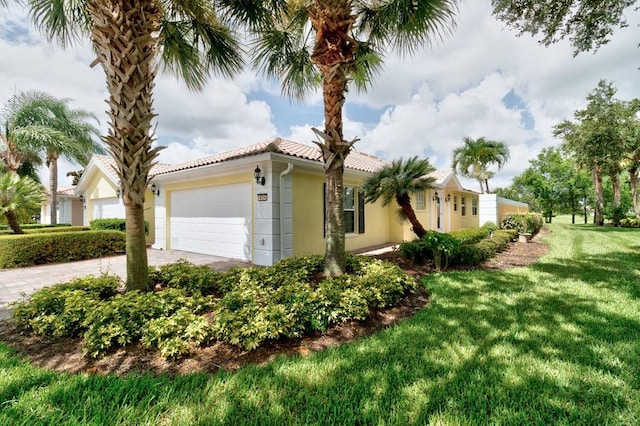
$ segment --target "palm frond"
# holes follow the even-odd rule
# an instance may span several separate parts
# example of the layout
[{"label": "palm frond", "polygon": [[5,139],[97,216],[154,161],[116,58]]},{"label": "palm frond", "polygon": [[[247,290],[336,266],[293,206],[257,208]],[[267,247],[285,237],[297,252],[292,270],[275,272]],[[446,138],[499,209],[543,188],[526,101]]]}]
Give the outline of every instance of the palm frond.
[{"label": "palm frond", "polygon": [[359,24],[360,33],[370,41],[389,47],[402,53],[412,53],[417,49],[430,44],[436,39],[442,40],[455,26],[455,16],[458,10],[457,0],[391,0],[384,2],[361,3],[358,8]]},{"label": "palm frond", "polygon": [[37,29],[49,40],[56,41],[64,47],[74,43],[84,37],[88,37],[91,21],[87,7],[87,0],[27,0],[27,4],[29,9],[32,20]]}]

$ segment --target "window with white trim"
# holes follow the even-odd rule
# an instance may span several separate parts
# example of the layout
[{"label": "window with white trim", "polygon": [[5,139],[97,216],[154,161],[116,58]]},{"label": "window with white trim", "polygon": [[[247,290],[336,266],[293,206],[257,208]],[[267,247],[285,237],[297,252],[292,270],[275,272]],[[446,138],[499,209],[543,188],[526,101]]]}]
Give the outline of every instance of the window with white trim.
[{"label": "window with white trim", "polygon": [[426,195],[425,191],[420,191],[415,193],[416,199],[416,210],[426,210]]},{"label": "window with white trim", "polygon": [[473,216],[477,216],[478,214],[478,199],[474,198],[472,200],[472,214]]},{"label": "window with white trim", "polygon": [[345,233],[355,233],[355,187],[344,187],[344,211]]},{"label": "window with white trim", "polygon": [[457,212],[458,210],[458,199],[457,195],[454,195],[453,200],[453,208],[454,212]]},{"label": "window with white trim", "polygon": [[466,216],[466,199],[465,197],[461,197],[461,214],[462,216]]}]

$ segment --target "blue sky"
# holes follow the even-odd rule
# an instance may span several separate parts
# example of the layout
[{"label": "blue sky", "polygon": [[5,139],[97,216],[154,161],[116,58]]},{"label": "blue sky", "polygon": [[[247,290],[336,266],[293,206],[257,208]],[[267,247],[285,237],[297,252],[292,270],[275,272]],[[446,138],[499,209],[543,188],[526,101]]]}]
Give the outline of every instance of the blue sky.
[{"label": "blue sky", "polygon": [[[586,105],[585,98],[601,78],[614,81],[621,99],[640,97],[639,53],[637,36],[640,13],[631,9],[626,13],[630,26],[616,32],[611,42],[596,53],[583,53],[574,58],[572,48],[566,42],[544,48],[529,36],[518,37],[491,16],[490,1],[468,0],[461,3],[455,31],[443,41],[420,50],[412,57],[386,57],[383,71],[366,93],[348,92],[344,118],[345,139],[360,138],[355,149],[388,159],[416,155],[428,158],[438,168],[449,167],[452,152],[465,136],[484,137],[505,142],[511,150],[511,159],[491,182],[491,187],[508,185],[512,177],[522,172],[542,148],[559,144],[551,135],[552,125],[572,117],[573,111]],[[172,76],[161,74],[157,80],[154,105],[158,114],[157,131],[158,143],[167,146],[159,159],[164,162],[179,162],[271,139],[278,136],[309,144],[314,137],[310,127],[322,127],[322,106],[320,93],[311,94],[304,102],[291,101],[280,96],[279,82],[266,81],[248,69],[232,80],[213,78],[202,92],[191,92]],[[25,10],[15,7],[0,13],[0,105],[17,91],[42,90],[55,96],[74,98],[73,106],[93,111],[99,117],[103,131],[107,129],[104,77],[100,68],[89,68],[93,56],[89,43],[85,42],[65,50],[49,43],[32,28]],[[60,184],[68,183],[63,174],[77,166],[61,163]],[[476,182],[466,181],[468,188],[476,189]]]}]

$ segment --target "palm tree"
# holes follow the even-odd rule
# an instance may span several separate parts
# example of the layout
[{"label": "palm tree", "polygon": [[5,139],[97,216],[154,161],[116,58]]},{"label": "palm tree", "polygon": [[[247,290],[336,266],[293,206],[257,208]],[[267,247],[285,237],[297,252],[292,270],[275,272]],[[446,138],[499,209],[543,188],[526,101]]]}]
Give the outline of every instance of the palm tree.
[{"label": "palm tree", "polygon": [[17,234],[22,234],[23,232],[19,224],[16,211],[23,210],[30,210],[39,208],[43,200],[44,192],[40,184],[28,177],[21,177],[15,173],[8,172],[0,175],[0,213],[5,216],[10,227]]},{"label": "palm tree", "polygon": [[148,264],[144,228],[144,208],[145,194],[149,181],[149,173],[161,148],[150,148],[155,137],[151,129],[151,121],[155,115],[153,111],[153,87],[160,61],[167,70],[182,78],[190,89],[201,89],[213,69],[228,77],[243,68],[238,39],[229,24],[233,22],[258,20],[261,16],[261,1],[207,0],[194,1],[184,0],[82,0],[72,1],[50,0],[27,0],[35,24],[51,39],[55,39],[66,45],[83,36],[90,36],[97,57],[92,65],[100,64],[105,74],[109,97],[109,131],[104,140],[117,166],[126,216],[127,290],[148,289]]},{"label": "palm tree", "polygon": [[473,139],[469,137],[464,137],[462,146],[456,148],[453,152],[452,168],[465,177],[476,179],[480,183],[480,193],[489,192],[488,180],[495,174],[487,168],[494,163],[500,170],[509,158],[509,151],[507,146],[502,142],[488,140],[483,137],[477,139]]},{"label": "palm tree", "polygon": [[313,129],[319,140],[315,142],[322,152],[326,177],[326,204],[327,232],[325,256],[325,276],[336,276],[343,274],[345,263],[345,235],[343,211],[344,188],[343,183],[344,162],[357,139],[349,141],[344,140],[342,113],[349,82],[364,90],[382,64],[382,55],[393,50],[403,53],[412,53],[441,35],[441,31],[452,26],[457,0],[385,0],[310,0],[302,1],[288,0],[286,9],[274,12],[272,22],[260,28],[254,47],[255,63],[264,74],[281,79],[284,94],[300,99],[313,88],[321,87],[324,106],[324,130]]},{"label": "palm tree", "polygon": [[95,153],[100,154],[104,153],[102,146],[91,137],[98,136],[100,130],[85,121],[89,119],[97,120],[94,114],[84,110],[69,108],[70,99],[58,99],[43,92],[26,92],[15,96],[13,103],[20,106],[13,118],[14,126],[18,128],[32,126],[47,137],[33,137],[26,141],[29,150],[43,157],[49,168],[49,186],[51,197],[51,224],[57,224],[57,199],[58,177],[57,161],[61,157],[84,166],[89,162],[91,155]]},{"label": "palm tree", "polygon": [[390,204],[394,199],[401,208],[403,215],[412,225],[414,233],[421,239],[427,232],[417,218],[411,204],[411,194],[433,188],[434,178],[425,176],[435,170],[427,160],[420,160],[416,157],[411,157],[406,161],[402,159],[394,160],[367,179],[363,186],[365,201],[369,203],[375,202],[381,198],[383,206]]}]

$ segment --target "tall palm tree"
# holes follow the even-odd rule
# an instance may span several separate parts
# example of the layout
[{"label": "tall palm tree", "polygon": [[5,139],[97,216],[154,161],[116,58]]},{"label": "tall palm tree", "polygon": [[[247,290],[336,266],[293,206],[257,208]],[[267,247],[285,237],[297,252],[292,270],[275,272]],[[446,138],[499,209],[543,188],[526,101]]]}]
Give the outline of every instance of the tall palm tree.
[{"label": "tall palm tree", "polygon": [[57,224],[57,200],[58,174],[57,161],[61,157],[84,166],[88,163],[93,153],[104,154],[103,146],[92,137],[99,135],[99,130],[85,120],[92,119],[97,122],[95,115],[87,111],[79,109],[71,109],[69,105],[70,99],[58,99],[46,93],[34,91],[26,92],[14,96],[14,104],[21,105],[14,117],[14,125],[18,128],[30,126],[34,126],[41,132],[46,132],[50,137],[31,138],[27,141],[29,150],[43,157],[49,168],[49,186],[51,198],[51,224]]},{"label": "tall palm tree", "polygon": [[414,233],[420,238],[426,234],[426,230],[418,220],[411,204],[411,194],[428,189],[432,189],[435,179],[426,175],[435,170],[427,160],[420,160],[416,157],[412,157],[406,160],[401,159],[393,160],[391,164],[385,166],[366,180],[363,187],[365,201],[371,203],[381,198],[383,206],[390,204],[394,199],[402,210],[404,216],[412,225]]},{"label": "tall palm tree", "polygon": [[17,211],[22,210],[30,210],[38,208],[42,203],[44,196],[44,192],[41,185],[28,177],[22,177],[15,173],[7,172],[0,174],[0,213],[5,216],[10,227],[17,234],[22,234],[23,232],[19,224]]},{"label": "tall palm tree", "polygon": [[55,39],[66,45],[83,36],[90,36],[97,57],[92,65],[101,65],[105,74],[109,97],[109,131],[104,140],[117,166],[126,216],[127,290],[137,289],[146,290],[148,285],[148,264],[144,228],[144,208],[145,194],[149,181],[149,173],[161,148],[150,148],[155,137],[151,129],[151,121],[155,115],[153,111],[153,89],[159,63],[185,81],[190,89],[201,89],[213,69],[226,77],[243,68],[238,40],[229,23],[258,20],[261,16],[262,2],[257,0],[242,1],[228,0],[27,0],[35,24],[51,39]]},{"label": "tall palm tree", "polygon": [[453,25],[453,18],[457,8],[457,0],[302,0],[287,0],[287,10],[278,10],[273,15],[273,20],[259,30],[254,48],[255,62],[264,74],[282,79],[283,93],[294,98],[301,98],[311,90],[321,86],[324,108],[324,130],[314,129],[323,158],[326,177],[326,205],[327,231],[324,275],[335,276],[343,274],[345,262],[345,235],[343,211],[343,180],[344,162],[357,139],[349,141],[344,140],[342,113],[349,81],[360,89],[365,89],[375,73],[381,68],[383,55],[394,50],[403,53],[412,53],[436,38]]},{"label": "tall palm tree", "polygon": [[452,168],[465,177],[476,179],[479,183],[481,193],[489,192],[488,180],[495,174],[488,169],[490,165],[495,164],[500,169],[510,157],[508,147],[502,142],[488,140],[483,137],[477,139],[473,139],[469,137],[464,137],[462,146],[456,148],[453,152]]}]

